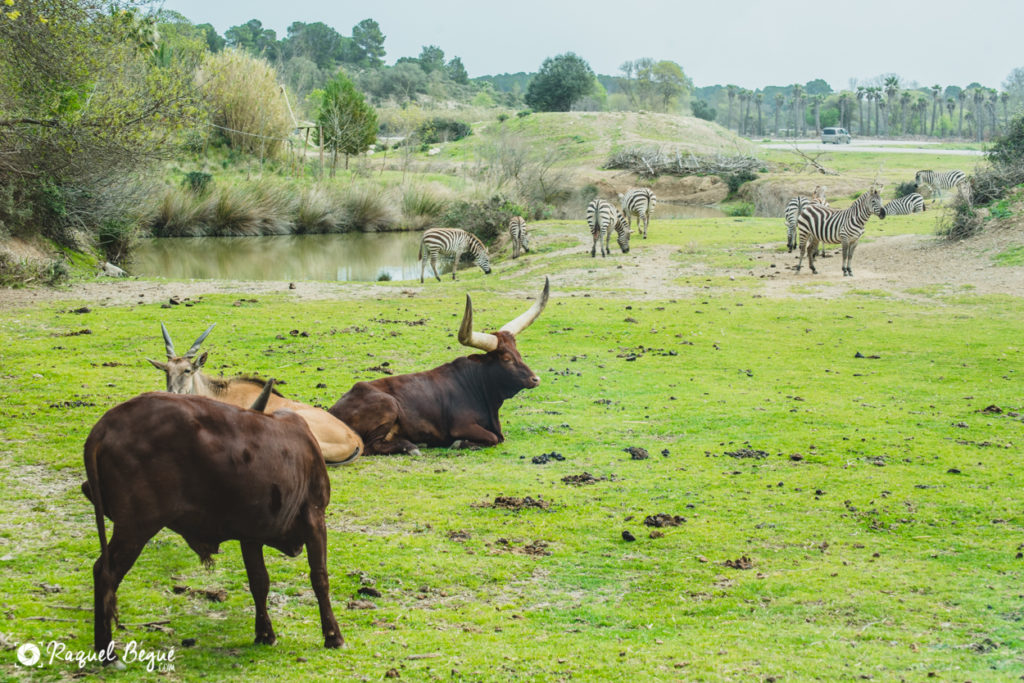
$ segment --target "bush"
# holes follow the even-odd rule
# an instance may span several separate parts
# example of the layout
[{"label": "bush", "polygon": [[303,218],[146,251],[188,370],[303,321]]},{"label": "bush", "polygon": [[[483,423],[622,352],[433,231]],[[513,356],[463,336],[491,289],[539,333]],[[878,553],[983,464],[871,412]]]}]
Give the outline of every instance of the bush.
[{"label": "bush", "polygon": [[233,149],[272,158],[282,149],[282,143],[294,125],[278,83],[276,71],[267,61],[236,49],[228,49],[208,56],[205,64],[197,75],[213,123],[221,127],[220,131]]},{"label": "bush", "polygon": [[405,227],[416,229],[421,229],[434,223],[447,209],[447,201],[425,188],[409,187],[404,191],[401,201],[401,206]]},{"label": "bush", "polygon": [[1004,135],[995,138],[987,155],[990,162],[995,166],[1016,166],[1024,162],[1024,114],[1018,114],[1010,122]]},{"label": "bush", "polygon": [[211,174],[199,171],[194,171],[186,173],[181,185],[188,189],[195,195],[203,195],[209,188],[212,178]]},{"label": "bush", "polygon": [[521,119],[531,115],[532,111],[530,110],[522,110],[518,112],[517,112],[516,116]]},{"label": "bush", "polygon": [[124,219],[109,218],[100,225],[97,235],[97,244],[102,251],[107,261],[116,265],[123,265],[129,259],[131,252],[137,244],[139,228],[135,221]]},{"label": "bush", "polygon": [[321,185],[316,185],[302,191],[299,197],[294,220],[296,233],[328,233],[342,230],[344,213],[336,199]]},{"label": "bush", "polygon": [[435,117],[420,124],[416,130],[416,137],[425,145],[447,142],[456,141],[468,136],[472,131],[471,126],[467,123],[453,119],[440,117]]},{"label": "bush", "polygon": [[755,215],[755,205],[750,202],[735,202],[722,207],[725,214],[732,217],[749,217]]},{"label": "bush", "polygon": [[717,114],[716,108],[701,100],[694,100],[692,104],[693,115],[697,118],[709,121],[715,121]]},{"label": "bush", "polygon": [[396,222],[389,199],[377,188],[354,186],[347,190],[341,201],[345,211],[344,224],[347,229],[352,229],[367,232],[390,230]]},{"label": "bush", "polygon": [[937,231],[938,235],[947,239],[955,241],[962,240],[974,236],[982,230],[984,223],[983,219],[977,212],[969,199],[958,194],[948,209],[939,220]]},{"label": "bush", "polygon": [[898,183],[894,189],[894,198],[898,198],[903,197],[909,194],[917,192],[917,187],[916,183],[912,181]]},{"label": "bush", "polygon": [[751,171],[745,169],[732,173],[721,176],[728,186],[730,196],[735,194],[739,189],[742,184],[757,179],[757,175]]},{"label": "bush", "polygon": [[506,121],[509,117],[510,116],[506,113],[502,113],[497,116],[498,123],[499,122],[500,123]]},{"label": "bush", "polygon": [[475,235],[487,245],[493,244],[498,237],[504,233],[511,218],[516,215],[529,215],[528,209],[513,203],[498,194],[487,200],[474,202],[462,201],[453,203],[441,219],[442,224],[449,227],[462,229]]}]

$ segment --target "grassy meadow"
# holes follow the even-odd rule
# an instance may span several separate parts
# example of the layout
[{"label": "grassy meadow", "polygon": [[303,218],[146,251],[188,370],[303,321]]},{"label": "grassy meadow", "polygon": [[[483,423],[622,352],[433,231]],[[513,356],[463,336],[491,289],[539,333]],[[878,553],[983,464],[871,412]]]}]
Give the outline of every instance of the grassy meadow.
[{"label": "grassy meadow", "polygon": [[[158,323],[165,322],[181,348],[213,322],[207,371],[277,376],[286,395],[328,407],[357,380],[427,369],[466,352],[454,339],[466,292],[473,294],[476,327],[490,331],[522,312],[550,274],[553,296],[543,316],[519,337],[519,349],[542,383],[506,402],[502,412],[506,443],[484,450],[427,449],[422,456],[364,457],[351,466],[331,469],[332,501],[328,510],[330,590],[347,647],[324,651],[306,561],[266,551],[271,582],[270,612],[280,640],[272,647],[252,645],[253,612],[237,542],[225,543],[213,571],[204,569],[180,538],[165,530],[149,544],[119,590],[122,627],[114,637],[162,653],[174,648],[173,670],[159,673],[160,680],[383,680],[545,681],[550,680],[1009,680],[1024,671],[1023,521],[1016,455],[1023,440],[1021,384],[1024,304],[1018,294],[980,295],[967,286],[921,287],[909,297],[868,285],[821,299],[822,283],[786,272],[789,296],[765,296],[766,280],[745,272],[757,255],[787,265],[780,219],[656,220],[630,254],[591,259],[578,220],[535,225],[535,254],[498,262],[491,277],[467,267],[457,282],[342,286],[331,299],[299,301],[288,294],[206,294],[165,310],[160,303],[60,302],[8,309],[0,320],[0,515],[0,628],[4,646],[58,640],[72,650],[89,650],[92,640],[92,563],[99,554],[92,509],[80,492],[84,436],[106,409],[138,393],[162,388],[163,377],[144,360],[164,354]],[[57,680],[79,675],[77,664],[60,662],[23,670],[9,648],[0,659],[0,677]],[[934,232],[934,213],[870,223],[868,236]],[[643,263],[665,253],[670,297],[640,279]],[[141,663],[118,673],[87,664],[85,672],[110,680],[153,680]],[[499,496],[533,499],[519,510],[494,506]],[[657,514],[677,526],[645,526]],[[636,460],[627,448],[643,448],[650,457]],[[1021,267],[1014,251],[1002,266]]]}]

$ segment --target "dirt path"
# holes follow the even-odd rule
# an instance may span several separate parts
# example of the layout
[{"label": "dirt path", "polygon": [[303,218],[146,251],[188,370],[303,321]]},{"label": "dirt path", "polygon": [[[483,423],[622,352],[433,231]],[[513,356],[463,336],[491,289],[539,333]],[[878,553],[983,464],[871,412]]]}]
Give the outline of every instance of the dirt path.
[{"label": "dirt path", "polygon": [[[1024,297],[1024,266],[1007,267],[993,265],[992,257],[1009,246],[1024,244],[1021,230],[991,230],[978,237],[958,243],[949,243],[930,236],[906,235],[879,238],[858,245],[854,261],[854,278],[842,277],[838,248],[830,250],[830,257],[817,260],[819,274],[813,276],[805,266],[801,273],[794,272],[796,256],[777,252],[777,244],[764,244],[749,250],[749,268],[713,271],[704,264],[682,265],[677,258],[679,247],[655,246],[635,240],[630,254],[622,255],[613,244],[614,256],[596,260],[583,267],[560,270],[552,276],[552,287],[588,288],[596,295],[648,299],[664,299],[692,296],[704,286],[685,284],[686,277],[728,276],[743,285],[746,278],[756,278],[761,286],[744,290],[772,298],[835,298],[855,290],[884,290],[897,299],[916,300],[928,294],[964,291],[980,294],[1011,294]],[[436,285],[413,282],[385,289],[374,283],[302,281],[297,282],[204,280],[170,282],[128,279],[103,279],[76,283],[68,288],[0,289],[0,310],[60,301],[80,301],[100,305],[166,302],[173,297],[182,300],[208,294],[237,294],[240,298],[275,293],[286,294],[296,300],[365,299],[386,293],[414,295]],[[544,273],[544,262],[550,257],[589,251],[589,237],[578,245],[537,257],[524,272]]]}]

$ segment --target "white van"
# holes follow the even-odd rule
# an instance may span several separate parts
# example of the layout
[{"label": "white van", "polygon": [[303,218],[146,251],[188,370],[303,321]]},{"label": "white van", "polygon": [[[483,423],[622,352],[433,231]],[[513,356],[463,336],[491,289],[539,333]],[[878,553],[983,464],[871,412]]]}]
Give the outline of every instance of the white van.
[{"label": "white van", "polygon": [[846,129],[837,127],[827,127],[822,130],[821,140],[822,144],[831,143],[837,144],[844,143],[849,144],[851,140],[851,136]]}]

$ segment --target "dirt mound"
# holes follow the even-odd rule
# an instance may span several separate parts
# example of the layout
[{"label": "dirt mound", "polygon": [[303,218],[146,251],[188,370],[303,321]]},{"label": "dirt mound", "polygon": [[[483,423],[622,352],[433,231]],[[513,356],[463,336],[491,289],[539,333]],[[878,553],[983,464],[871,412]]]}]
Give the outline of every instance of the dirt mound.
[{"label": "dirt mound", "polygon": [[724,200],[728,194],[728,185],[718,176],[661,177],[652,182],[639,177],[634,173],[620,172],[608,172],[590,176],[587,180],[597,186],[600,196],[613,200],[621,193],[635,187],[650,187],[654,192],[659,202],[669,202],[696,205],[705,205],[714,204]]},{"label": "dirt mound", "polygon": [[507,509],[515,511],[519,511],[530,508],[534,508],[546,510],[550,508],[550,502],[545,500],[539,496],[536,499],[528,496],[522,498],[511,496],[498,495],[492,503],[484,502],[476,504],[475,507],[486,507],[498,509]]}]

